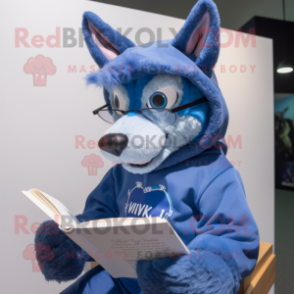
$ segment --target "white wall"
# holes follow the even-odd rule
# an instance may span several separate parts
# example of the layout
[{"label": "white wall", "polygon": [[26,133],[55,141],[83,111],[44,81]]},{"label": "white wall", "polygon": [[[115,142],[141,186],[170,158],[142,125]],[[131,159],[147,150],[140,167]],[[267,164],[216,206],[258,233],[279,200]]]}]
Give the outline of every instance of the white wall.
[{"label": "white wall", "polygon": [[[227,156],[231,162],[235,162],[235,166],[239,171],[242,177],[248,201],[259,228],[261,240],[267,242],[274,243],[274,121],[273,74],[272,53],[272,40],[261,37],[256,37],[256,47],[250,46],[246,47],[242,46],[235,48],[236,44],[233,43],[229,48],[222,49],[216,70],[218,80],[229,109],[230,117],[229,125],[226,137],[228,144],[231,136],[236,145],[232,141]],[[224,33],[222,43],[226,43],[227,39],[227,33]],[[234,40],[240,37],[240,33],[234,33]],[[237,73],[232,73],[235,69],[234,67],[230,68],[232,65],[238,67]],[[225,73],[220,70],[223,64],[226,71]],[[243,70],[242,74],[240,69],[241,65],[244,65]],[[270,294],[274,294],[274,289],[272,289]]]},{"label": "white wall", "polygon": [[[171,27],[178,31],[183,24],[183,20],[87,1],[69,0],[45,0],[41,1],[33,0],[19,1],[11,0],[0,3],[0,17],[6,23],[1,25],[1,82],[0,95],[1,103],[0,114],[1,136],[1,183],[0,190],[1,200],[2,244],[1,290],[4,293],[26,293],[58,293],[69,284],[46,283],[41,273],[33,271],[32,261],[24,258],[23,253],[29,244],[33,243],[34,235],[29,228],[32,224],[46,220],[46,216],[20,193],[21,190],[36,187],[58,198],[77,214],[83,210],[85,200],[90,191],[96,186],[112,164],[104,160],[104,168],[98,168],[97,176],[89,176],[87,169],[81,165],[83,158],[91,154],[101,155],[99,149],[75,149],[75,139],[77,135],[84,136],[86,141],[98,141],[108,125],[98,120],[90,112],[103,104],[102,91],[93,87],[86,88],[84,80],[85,72],[90,72],[92,66],[97,69],[85,46],[81,47],[63,48],[63,28],[73,28],[77,36],[81,22],[82,14],[86,9],[95,12],[115,28],[134,28],[129,37],[134,40],[136,31],[142,27],[148,27],[154,32],[161,27],[164,40],[172,38]],[[271,41],[257,37],[257,48],[237,48],[233,45],[223,50],[218,64],[226,67],[227,73],[220,73],[220,66],[216,70],[222,90],[229,106],[231,117],[228,133],[235,140],[240,134],[243,148],[229,149],[229,159],[242,162],[239,169],[243,178],[250,206],[258,223],[262,240],[270,242],[274,242],[273,137],[273,119],[272,45]],[[33,74],[26,74],[22,68],[28,59],[40,55],[51,58],[58,71],[47,78],[46,86],[33,86]],[[49,48],[46,44],[41,48],[32,47],[32,36],[41,35],[46,39],[49,35],[56,34],[56,27],[61,27],[61,46],[57,48]],[[30,47],[15,47],[15,28],[27,29],[29,35],[27,40]],[[28,221],[26,234],[21,230],[17,233],[15,218],[22,215]],[[228,67],[234,65],[246,65],[247,73],[229,73]],[[69,66],[76,66],[77,73],[68,73]],[[257,65],[253,74],[250,65]]]}]

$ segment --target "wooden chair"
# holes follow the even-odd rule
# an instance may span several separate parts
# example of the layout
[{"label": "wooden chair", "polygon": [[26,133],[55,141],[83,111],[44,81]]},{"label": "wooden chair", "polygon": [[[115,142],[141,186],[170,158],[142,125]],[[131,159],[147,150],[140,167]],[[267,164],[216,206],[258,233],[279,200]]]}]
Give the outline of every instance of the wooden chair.
[{"label": "wooden chair", "polygon": [[268,294],[275,281],[276,273],[275,267],[276,265],[276,257],[273,253],[273,245],[265,242],[261,242],[260,245],[259,257],[255,268],[253,272],[247,277],[243,280],[240,289],[239,294]]},{"label": "wooden chair", "polygon": [[[238,294],[268,294],[275,281],[275,272],[276,258],[273,252],[273,245],[265,242],[261,242],[260,247],[259,256],[256,267],[252,273],[242,281],[240,289]],[[91,268],[93,268],[99,264],[94,261],[91,265]]]}]

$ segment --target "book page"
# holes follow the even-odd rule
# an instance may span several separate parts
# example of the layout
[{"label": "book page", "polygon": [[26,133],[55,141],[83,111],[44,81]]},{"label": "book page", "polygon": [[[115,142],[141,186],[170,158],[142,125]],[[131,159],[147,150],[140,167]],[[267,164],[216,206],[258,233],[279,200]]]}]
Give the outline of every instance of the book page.
[{"label": "book page", "polygon": [[29,191],[22,191],[23,194],[28,198],[37,206],[63,229],[66,230],[70,229],[76,226],[79,222],[77,218],[59,201],[53,197],[39,190],[56,208],[59,212],[57,214],[42,198],[38,197],[37,197]]},{"label": "book page", "polygon": [[79,230],[87,239],[99,249],[95,252],[90,252],[90,255],[99,263],[115,278],[121,277],[136,278],[136,264],[137,260],[151,260],[166,257],[175,258],[176,255],[180,255],[190,252],[168,222],[167,220],[158,218],[118,218],[116,219],[109,219],[89,222],[85,224],[81,224],[74,230]]},{"label": "book page", "polygon": [[[80,223],[78,219],[72,214],[68,208],[63,205],[60,201],[53,197],[43,192],[42,192],[56,207],[59,211],[63,217],[63,219],[65,222],[65,224],[62,224],[62,227],[65,228],[71,228],[75,227]],[[67,219],[68,217],[68,221]]]}]

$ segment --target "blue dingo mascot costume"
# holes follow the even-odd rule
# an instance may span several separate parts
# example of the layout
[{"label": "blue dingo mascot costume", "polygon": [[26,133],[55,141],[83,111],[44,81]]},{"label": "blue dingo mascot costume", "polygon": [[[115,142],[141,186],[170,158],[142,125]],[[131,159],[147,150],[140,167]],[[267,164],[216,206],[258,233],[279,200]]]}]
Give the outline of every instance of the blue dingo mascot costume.
[{"label": "blue dingo mascot costume", "polygon": [[[90,270],[62,293],[104,294],[111,293],[152,294],[156,293],[223,294],[238,293],[241,281],[252,272],[256,264],[259,250],[259,238],[258,229],[247,203],[243,184],[238,172],[225,157],[226,147],[221,139],[225,134],[228,122],[228,111],[213,71],[219,55],[220,20],[216,6],[211,0],[199,0],[182,28],[172,41],[154,43],[138,47],[131,41],[114,30],[93,13],[85,12],[83,20],[83,31],[89,51],[101,70],[87,76],[87,83],[103,87],[107,107],[95,111],[99,116],[113,124],[99,142],[102,154],[108,159],[117,163],[88,197],[83,214],[77,216],[80,221],[117,217],[145,217],[156,216],[167,219],[190,250],[191,254],[137,262],[137,279],[124,278],[114,279],[100,266]],[[54,253],[54,259],[46,261],[43,273],[46,280],[67,281],[77,278],[82,272],[86,261],[90,260],[86,255],[80,256],[81,248],[60,231],[54,234],[48,234],[42,225],[34,241],[49,245]],[[42,250],[36,247],[38,259],[42,262]],[[66,252],[75,252],[75,258],[66,258]]]}]

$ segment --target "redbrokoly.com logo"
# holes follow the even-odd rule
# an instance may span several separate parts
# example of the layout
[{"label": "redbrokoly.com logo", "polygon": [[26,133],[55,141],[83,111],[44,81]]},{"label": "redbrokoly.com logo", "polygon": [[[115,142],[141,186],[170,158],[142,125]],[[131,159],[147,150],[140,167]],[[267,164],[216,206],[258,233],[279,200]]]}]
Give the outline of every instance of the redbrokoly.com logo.
[{"label": "redbrokoly.com logo", "polygon": [[47,80],[47,75],[54,75],[56,72],[56,67],[53,63],[52,59],[51,58],[47,58],[42,55],[37,55],[37,56],[33,58],[29,58],[23,68],[25,73],[30,74],[32,74],[33,78],[33,85],[36,86],[46,86]]}]

